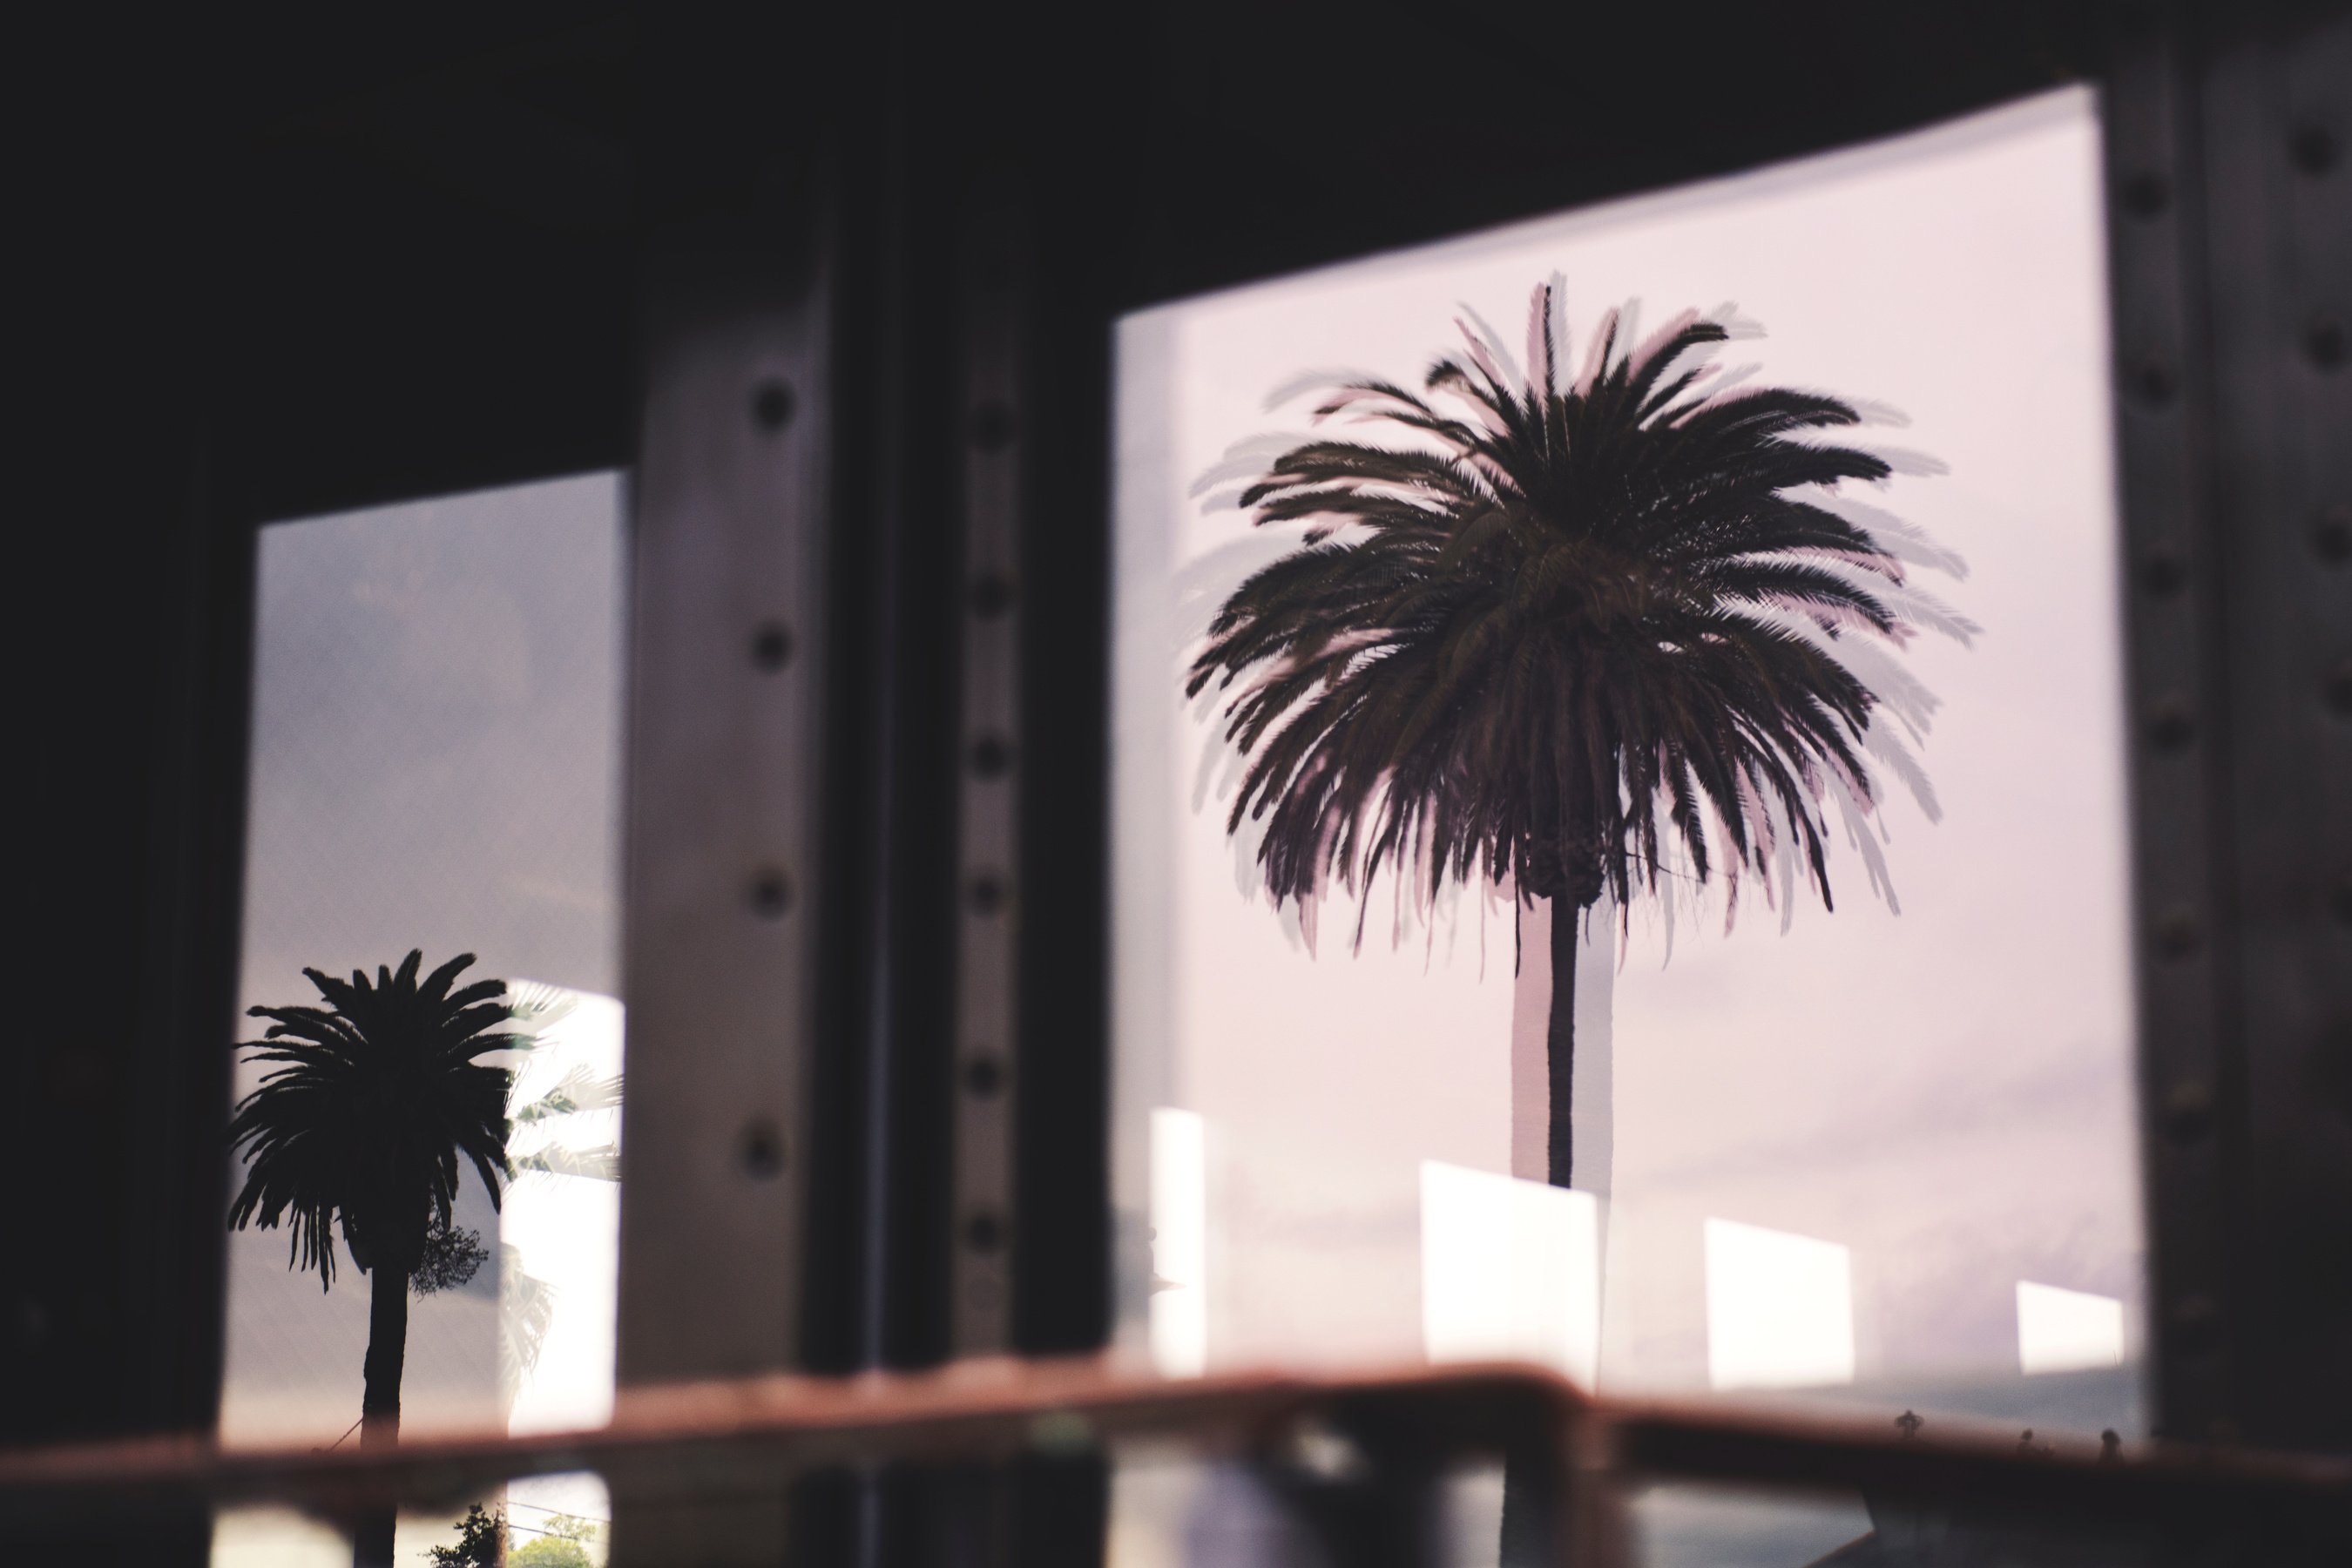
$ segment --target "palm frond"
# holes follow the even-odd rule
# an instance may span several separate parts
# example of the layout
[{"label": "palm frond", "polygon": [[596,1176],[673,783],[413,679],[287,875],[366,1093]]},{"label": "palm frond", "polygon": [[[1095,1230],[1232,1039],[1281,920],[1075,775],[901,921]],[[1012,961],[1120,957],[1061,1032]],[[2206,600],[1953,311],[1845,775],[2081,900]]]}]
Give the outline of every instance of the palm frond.
[{"label": "palm frond", "polygon": [[423,952],[415,949],[400,964],[340,980],[311,968],[304,971],[327,1006],[252,1007],[250,1016],[272,1021],[263,1038],[242,1045],[247,1061],[274,1065],[235,1110],[228,1134],[247,1171],[228,1215],[232,1228],[288,1226],[290,1267],[319,1270],[323,1289],[333,1283],[337,1228],[359,1268],[394,1268],[411,1276],[426,1264],[434,1235],[447,1236],[461,1169],[470,1165],[496,1206],[513,1171],[508,1157],[509,1073],[477,1059],[530,1038],[501,1029],[512,1014],[493,1000],[505,993],[503,982],[485,981],[450,991],[474,955],[462,954],[419,980]]},{"label": "palm frond", "polygon": [[[1839,496],[1842,484],[1883,482],[1894,469],[1882,455],[1824,437],[1862,422],[1856,405],[1819,391],[1726,383],[1708,360],[1720,344],[1754,332],[1729,310],[1681,312],[1637,341],[1631,308],[1602,317],[1572,379],[1555,284],[1538,284],[1530,300],[1524,367],[1469,310],[1464,354],[1436,361],[1418,394],[1377,377],[1342,379],[1317,401],[1314,416],[1375,427],[1379,438],[1301,440],[1263,459],[1238,494],[1257,524],[1307,523],[1304,544],[1251,574],[1223,601],[1188,671],[1186,694],[1222,690],[1224,740],[1245,760],[1228,825],[1263,824],[1256,856],[1269,896],[1299,903],[1303,930],[1330,880],[1362,892],[1385,870],[1432,901],[1448,880],[1511,879],[1523,897],[1567,898],[1579,909],[1611,891],[1621,908],[1674,880],[1723,881],[1733,910],[1742,873],[1759,878],[1768,900],[1797,868],[1828,903],[1830,822],[1865,821],[1876,808],[1875,763],[1933,803],[1917,759],[1874,716],[1887,699],[1916,743],[1936,704],[1893,658],[1860,658],[1862,644],[1896,652],[1922,629],[1967,638],[1974,626],[1908,583],[1906,569],[1959,564],[1916,529]],[[1893,898],[1875,848],[1861,850],[1874,889]]]}]

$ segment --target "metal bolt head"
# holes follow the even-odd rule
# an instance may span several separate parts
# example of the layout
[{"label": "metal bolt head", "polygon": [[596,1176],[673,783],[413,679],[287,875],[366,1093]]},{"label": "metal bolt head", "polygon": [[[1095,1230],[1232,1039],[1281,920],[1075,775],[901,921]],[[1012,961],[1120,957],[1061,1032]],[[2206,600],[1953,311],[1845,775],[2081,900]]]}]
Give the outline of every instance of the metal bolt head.
[{"label": "metal bolt head", "polygon": [[970,590],[970,602],[973,615],[984,619],[992,619],[1003,615],[1011,607],[1014,595],[1013,586],[1006,578],[994,574],[984,574],[974,580]]},{"label": "metal bolt head", "polygon": [[2173,752],[2184,749],[2195,736],[2194,716],[2188,702],[2180,697],[2172,696],[2158,700],[2151,709],[2147,726],[2148,742],[2159,752]]},{"label": "metal bolt head", "polygon": [[2343,322],[2334,315],[2323,312],[2314,316],[2306,324],[2304,340],[2305,353],[2314,365],[2323,369],[2335,369],[2344,362],[2347,346],[2346,331]]},{"label": "metal bolt head", "polygon": [[2314,527],[2313,547],[2322,560],[2331,563],[2340,563],[2352,558],[2352,503],[2337,502],[2324,509]]},{"label": "metal bolt head", "polygon": [[977,1098],[992,1098],[1003,1089],[1005,1075],[1003,1064],[994,1054],[983,1051],[971,1055],[963,1068],[963,1082],[967,1090]]},{"label": "metal bolt head", "polygon": [[2200,1080],[2186,1079],[2175,1084],[2165,1096],[2163,1107],[2164,1126],[2168,1134],[2177,1142],[2189,1142],[2202,1137],[2212,1127],[2213,1098],[2210,1087]]},{"label": "metal bolt head", "polygon": [[1001,403],[988,401],[972,411],[970,425],[970,436],[973,445],[982,450],[992,452],[1003,450],[1013,442],[1015,426],[1012,411]]},{"label": "metal bolt head", "polygon": [[2158,951],[2165,956],[2176,959],[2185,957],[2195,952],[2201,942],[2201,929],[2194,911],[2184,906],[2176,906],[2157,917],[2151,934]]},{"label": "metal bolt head", "polygon": [[2324,174],[2333,167],[2336,159],[2336,140],[2326,127],[2316,123],[2306,123],[2297,127],[2292,132],[2289,142],[2290,159],[2299,171],[2309,175]]},{"label": "metal bolt head", "polygon": [[2129,384],[2141,401],[2152,406],[2160,406],[2169,403],[2177,391],[2177,378],[2170,365],[2161,358],[2151,355],[2142,358],[2129,372]]},{"label": "metal bolt head", "polygon": [[971,745],[969,755],[969,764],[975,776],[984,779],[1002,778],[1010,769],[1012,762],[1012,747],[1002,736],[989,734],[981,736]]},{"label": "metal bolt head", "polygon": [[761,382],[753,390],[751,400],[751,412],[755,422],[761,429],[771,431],[779,429],[788,422],[794,410],[795,399],[792,385],[781,379],[772,378]]},{"label": "metal bolt head", "polygon": [[2179,592],[2187,583],[2188,568],[2185,557],[2178,547],[2169,543],[2158,543],[2150,547],[2143,559],[2142,582],[2148,592],[2158,596],[2169,596]]},{"label": "metal bolt head", "polygon": [[2218,1305],[2210,1296],[2191,1292],[2174,1302],[2171,1315],[2179,1345],[2192,1354],[2203,1354],[2214,1348],[2219,1342],[2221,1316]]},{"label": "metal bolt head", "polygon": [[763,919],[772,920],[780,918],[789,910],[792,900],[792,888],[788,878],[779,870],[768,870],[759,874],[753,879],[751,890],[751,904],[755,914]]},{"label": "metal bolt head", "polygon": [[964,1227],[964,1240],[972,1250],[983,1253],[994,1253],[1003,1245],[1004,1228],[1001,1220],[992,1213],[982,1210],[968,1216]]},{"label": "metal bolt head", "polygon": [[2126,177],[2121,185],[2120,195],[2124,209],[2135,216],[2145,218],[2159,215],[2169,205],[2171,193],[2168,181],[2158,172],[2146,171]]},{"label": "metal bolt head", "polygon": [[2352,716],[2352,659],[2336,664],[2325,681],[2326,700],[2330,709],[2339,716]]},{"label": "metal bolt head", "polygon": [[739,1137],[738,1152],[740,1164],[746,1174],[757,1180],[771,1180],[782,1173],[785,1157],[784,1140],[775,1122],[761,1116],[746,1123]]},{"label": "metal bolt head", "polygon": [[992,871],[983,871],[973,876],[969,882],[967,894],[970,905],[974,913],[982,916],[992,916],[1002,911],[1009,900],[1010,891],[1005,879],[1001,874]]},{"label": "metal bolt head", "polygon": [[751,647],[752,662],[757,668],[771,673],[780,670],[789,662],[793,648],[793,642],[789,629],[782,624],[771,622],[762,625],[754,632]]}]

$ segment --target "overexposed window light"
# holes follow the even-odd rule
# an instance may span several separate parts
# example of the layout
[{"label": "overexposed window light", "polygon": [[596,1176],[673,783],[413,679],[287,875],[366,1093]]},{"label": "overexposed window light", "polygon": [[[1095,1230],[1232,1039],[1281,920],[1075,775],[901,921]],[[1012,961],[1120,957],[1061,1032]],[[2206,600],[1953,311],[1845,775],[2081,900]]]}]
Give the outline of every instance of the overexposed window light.
[{"label": "overexposed window light", "polygon": [[2016,1283],[2020,1372],[2029,1375],[2121,1365],[2125,1355],[2124,1303],[2113,1298],[2022,1280]]},{"label": "overexposed window light", "polygon": [[512,1105],[532,1118],[516,1128],[510,1149],[518,1173],[507,1191],[499,1216],[502,1380],[509,1393],[508,1429],[516,1435],[596,1426],[610,1421],[614,1399],[620,1194],[614,1166],[621,1121],[618,1101],[600,1090],[620,1080],[624,1063],[625,1008],[612,997],[516,981],[513,994],[535,996],[551,1020],[537,1029],[541,1043],[519,1064]]},{"label": "overexposed window light", "polygon": [[1207,1338],[1205,1278],[1207,1217],[1205,1122],[1197,1112],[1160,1107],[1150,1111],[1150,1204],[1152,1279],[1150,1304],[1150,1340],[1154,1367],[1166,1376],[1199,1376],[1205,1371]]},{"label": "overexposed window light", "polygon": [[1717,1390],[1820,1386],[1851,1384],[1856,1375],[1850,1250],[1836,1243],[1712,1217],[1704,1222],[1709,1383]]},{"label": "overexposed window light", "polygon": [[1591,1194],[1426,1160],[1422,1165],[1423,1323],[1425,1351],[1432,1361],[1526,1360],[1554,1367],[1589,1388],[1596,1379],[1600,1322],[1599,1205]]}]

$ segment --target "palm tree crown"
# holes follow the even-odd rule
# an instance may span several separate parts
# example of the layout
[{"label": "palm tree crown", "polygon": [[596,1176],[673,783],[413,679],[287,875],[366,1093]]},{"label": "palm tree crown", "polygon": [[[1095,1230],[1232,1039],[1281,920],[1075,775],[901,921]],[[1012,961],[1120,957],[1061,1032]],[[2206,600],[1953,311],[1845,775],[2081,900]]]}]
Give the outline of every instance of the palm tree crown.
[{"label": "palm tree crown", "polygon": [[478,1060],[492,1051],[530,1047],[531,1036],[500,1031],[511,1017],[503,980],[482,980],[452,991],[453,982],[475,959],[463,953],[418,981],[422,952],[412,951],[396,973],[381,966],[373,984],[358,970],[345,982],[304,970],[328,1006],[253,1007],[249,1014],[275,1021],[263,1040],[246,1044],[251,1060],[280,1064],[239,1104],[229,1132],[250,1168],[231,1212],[231,1226],[272,1227],[289,1215],[290,1265],[320,1270],[323,1287],[333,1280],[335,1222],[359,1268],[389,1270],[404,1289],[421,1261],[428,1231],[448,1226],[463,1161],[470,1162],[496,1206],[511,1171],[507,1155],[509,1071]]},{"label": "palm tree crown", "polygon": [[1311,904],[1333,872],[1355,889],[1388,865],[1425,900],[1448,879],[1513,877],[1520,895],[1585,909],[1607,890],[1620,902],[1678,872],[1698,885],[1722,870],[1735,909],[1742,868],[1791,884],[1797,866],[1827,903],[1827,809],[1840,809],[1866,840],[1874,754],[1935,805],[1902,742],[1872,718],[1889,693],[1916,736],[1933,699],[1859,643],[1904,644],[1922,624],[1965,637],[1974,628],[1905,586],[1905,559],[1957,566],[1906,526],[1837,502],[1834,486],[1891,473],[1882,457],[1805,436],[1860,422],[1853,405],[1821,393],[1707,383],[1727,321],[1686,310],[1638,344],[1621,343],[1619,312],[1607,313],[1574,379],[1563,373],[1553,287],[1535,289],[1524,376],[1491,333],[1465,331],[1467,355],[1436,362],[1420,395],[1378,378],[1340,382],[1315,411],[1381,426],[1390,443],[1314,438],[1282,452],[1239,497],[1259,524],[1307,521],[1303,544],[1246,579],[1223,604],[1191,670],[1188,695],[1250,675],[1225,704],[1226,738],[1250,758],[1228,825],[1265,819],[1259,855],[1270,896]]}]

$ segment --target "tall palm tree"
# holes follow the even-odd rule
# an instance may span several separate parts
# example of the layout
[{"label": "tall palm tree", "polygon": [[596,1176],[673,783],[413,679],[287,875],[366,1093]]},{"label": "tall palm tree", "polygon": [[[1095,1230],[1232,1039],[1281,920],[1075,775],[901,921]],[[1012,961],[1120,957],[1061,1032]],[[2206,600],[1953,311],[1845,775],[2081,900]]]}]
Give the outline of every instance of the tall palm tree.
[{"label": "tall palm tree", "polygon": [[[437,1237],[447,1238],[462,1164],[469,1162],[496,1206],[511,1171],[508,1158],[509,1072],[478,1059],[495,1051],[528,1047],[532,1037],[503,1030],[511,1016],[503,980],[483,980],[452,990],[457,976],[476,960],[463,953],[418,981],[422,951],[412,951],[396,972],[380,967],[373,984],[358,970],[347,983],[305,969],[327,1006],[253,1007],[249,1015],[274,1021],[262,1040],[244,1043],[248,1061],[278,1064],[238,1106],[229,1131],[249,1170],[229,1214],[233,1228],[289,1226],[289,1267],[318,1269],[324,1289],[334,1281],[336,1227],[355,1266],[372,1277],[362,1416],[362,1444],[386,1444],[397,1438],[410,1289]],[[393,1520],[389,1512],[363,1523],[354,1536],[356,1563],[390,1561]]]},{"label": "tall palm tree", "polygon": [[1224,739],[1248,758],[1227,828],[1264,823],[1257,856],[1272,899],[1297,899],[1307,921],[1332,876],[1360,895],[1385,867],[1426,903],[1449,879],[1512,884],[1520,901],[1549,900],[1551,985],[1547,1032],[1549,1181],[1570,1184],[1575,958],[1580,925],[1605,892],[1624,920],[1634,897],[1727,882],[1727,920],[1747,872],[1784,909],[1798,874],[1829,904],[1829,813],[1841,814],[1879,889],[1893,898],[1867,819],[1876,801],[1872,758],[1935,803],[1901,738],[1873,717],[1887,706],[1919,737],[1933,700],[1885,654],[1924,626],[1966,637],[1973,627],[1906,585],[1905,561],[1957,566],[1914,531],[1830,495],[1842,481],[1886,479],[1882,457],[1808,436],[1860,422],[1853,405],[1816,392],[1709,384],[1711,353],[1732,334],[1727,321],[1684,311],[1637,345],[1615,310],[1598,327],[1577,374],[1565,373],[1554,285],[1534,290],[1524,374],[1492,333],[1464,327],[1467,355],[1436,361],[1420,395],[1376,378],[1332,385],[1315,412],[1377,426],[1386,440],[1307,439],[1266,464],[1239,498],[1257,524],[1307,522],[1302,544],[1243,581],[1212,622],[1186,689],[1226,689]]}]

